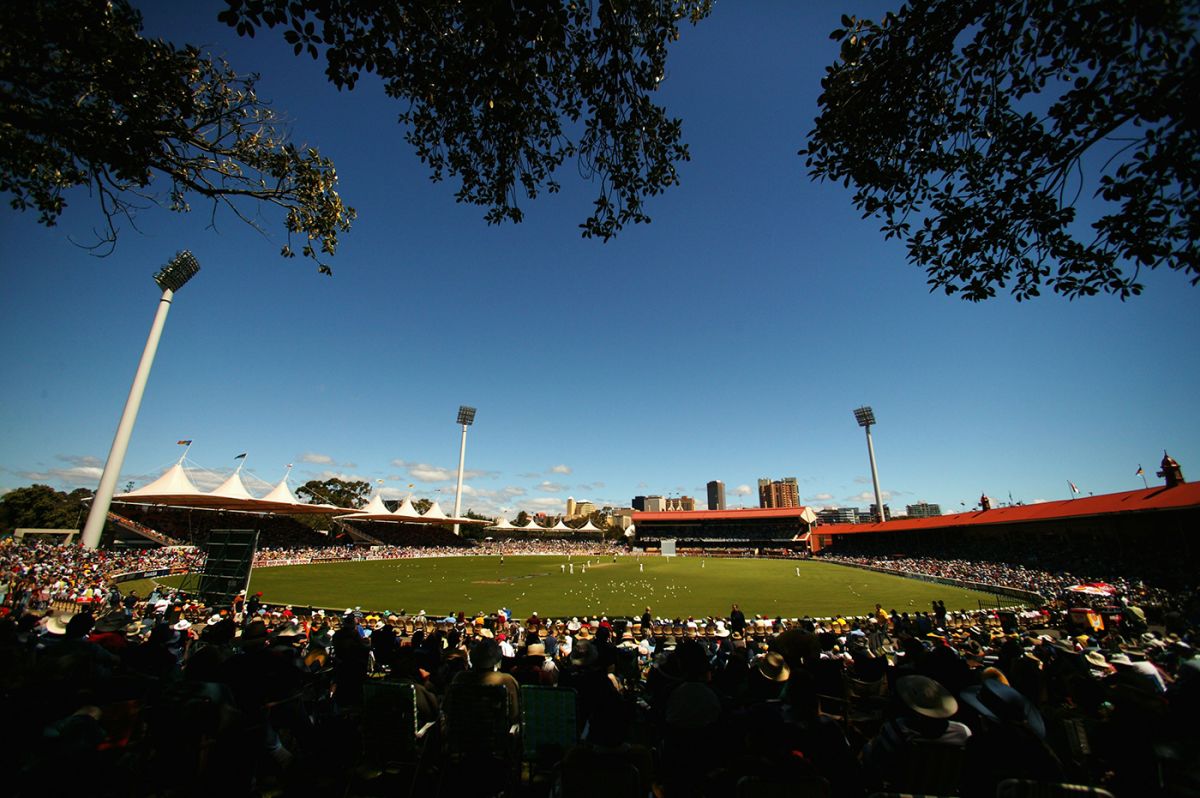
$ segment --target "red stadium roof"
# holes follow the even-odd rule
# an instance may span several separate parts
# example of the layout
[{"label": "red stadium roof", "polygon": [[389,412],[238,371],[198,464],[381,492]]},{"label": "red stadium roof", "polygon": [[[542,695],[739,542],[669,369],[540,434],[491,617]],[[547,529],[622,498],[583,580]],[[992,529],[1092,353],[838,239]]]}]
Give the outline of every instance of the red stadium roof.
[{"label": "red stadium roof", "polygon": [[756,519],[786,519],[795,518],[803,520],[804,514],[809,511],[807,507],[792,507],[790,508],[758,508],[727,510],[667,511],[654,512],[638,511],[633,512],[633,520],[635,524],[658,521],[673,521],[678,522],[728,520],[734,521]]},{"label": "red stadium roof", "polygon": [[820,535],[910,531],[988,524],[1007,524],[1035,522],[1074,518],[1200,507],[1200,483],[1186,483],[1172,488],[1161,487],[1057,501],[992,509],[917,519],[898,519],[883,523],[859,524],[822,524],[815,532]]}]

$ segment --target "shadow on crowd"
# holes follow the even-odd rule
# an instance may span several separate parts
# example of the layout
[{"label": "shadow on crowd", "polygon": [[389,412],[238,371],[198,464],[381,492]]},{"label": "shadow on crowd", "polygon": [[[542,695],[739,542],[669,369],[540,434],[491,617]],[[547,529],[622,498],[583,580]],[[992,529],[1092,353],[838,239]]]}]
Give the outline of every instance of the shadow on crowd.
[{"label": "shadow on crowd", "polygon": [[1194,623],[1176,611],[1167,625],[1136,622],[1103,634],[1068,630],[1033,612],[1024,620],[992,614],[916,613],[910,618],[885,613],[821,623],[805,619],[771,628],[736,611],[728,618],[704,623],[625,619],[511,620],[502,616],[433,619],[348,613],[343,617],[301,616],[287,612],[214,613],[205,621],[132,620],[122,608],[95,619],[89,614],[0,618],[0,682],[8,722],[2,725],[13,796],[74,792],[105,796],[300,795],[713,796],[855,796],[895,793],[1013,798],[1022,795],[1197,795],[1199,661],[1192,650]]}]

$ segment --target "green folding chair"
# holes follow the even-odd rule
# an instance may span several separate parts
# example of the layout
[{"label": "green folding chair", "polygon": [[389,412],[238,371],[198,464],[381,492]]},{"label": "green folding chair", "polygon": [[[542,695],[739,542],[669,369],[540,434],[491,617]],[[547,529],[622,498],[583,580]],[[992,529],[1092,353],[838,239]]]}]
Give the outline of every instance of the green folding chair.
[{"label": "green folding chair", "polygon": [[577,692],[571,688],[523,685],[521,689],[521,728],[523,759],[530,767],[531,778],[535,771],[545,773],[553,770],[566,751],[577,743],[576,707],[577,703]]}]

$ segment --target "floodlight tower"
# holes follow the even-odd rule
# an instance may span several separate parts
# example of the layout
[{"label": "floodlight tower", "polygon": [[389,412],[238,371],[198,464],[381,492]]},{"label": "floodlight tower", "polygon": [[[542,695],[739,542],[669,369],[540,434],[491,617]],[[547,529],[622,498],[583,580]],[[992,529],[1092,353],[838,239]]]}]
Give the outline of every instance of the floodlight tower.
[{"label": "floodlight tower", "polygon": [[85,548],[94,549],[99,547],[103,529],[152,365],[174,294],[199,271],[200,265],[190,252],[183,250],[157,272],[153,278],[163,293],[116,432],[82,535],[82,543]]},{"label": "floodlight tower", "polygon": [[854,415],[859,426],[865,428],[874,492],[876,500],[877,517],[881,524],[885,519],[884,509],[879,482],[871,433],[871,427],[876,421],[872,408],[868,406],[862,406],[854,410]]},{"label": "floodlight tower", "polygon": [[[462,487],[464,471],[466,438],[468,427],[473,424],[476,413],[476,408],[467,406],[460,406],[456,422],[461,425],[462,433],[454,510],[454,518],[460,517]],[[454,535],[460,535],[460,524],[454,523]]]}]

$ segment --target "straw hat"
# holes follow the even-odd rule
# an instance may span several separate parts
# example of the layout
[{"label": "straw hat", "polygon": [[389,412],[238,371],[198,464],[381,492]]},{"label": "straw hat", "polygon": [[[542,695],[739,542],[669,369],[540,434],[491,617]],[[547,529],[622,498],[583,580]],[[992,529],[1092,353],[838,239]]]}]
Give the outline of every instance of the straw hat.
[{"label": "straw hat", "polygon": [[896,684],[898,694],[902,702],[912,711],[922,716],[937,719],[946,719],[954,715],[958,709],[958,701],[938,682],[925,676],[911,675],[900,678]]},{"label": "straw hat", "polygon": [[774,682],[786,682],[790,677],[790,669],[782,655],[776,652],[769,652],[757,658],[755,664],[760,674],[767,679]]},{"label": "straw hat", "polygon": [[58,613],[49,617],[46,621],[45,628],[48,633],[56,635],[65,635],[70,620],[74,617],[74,613]]}]

